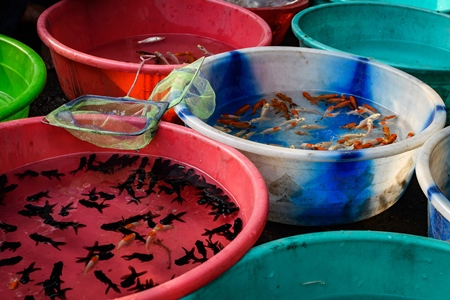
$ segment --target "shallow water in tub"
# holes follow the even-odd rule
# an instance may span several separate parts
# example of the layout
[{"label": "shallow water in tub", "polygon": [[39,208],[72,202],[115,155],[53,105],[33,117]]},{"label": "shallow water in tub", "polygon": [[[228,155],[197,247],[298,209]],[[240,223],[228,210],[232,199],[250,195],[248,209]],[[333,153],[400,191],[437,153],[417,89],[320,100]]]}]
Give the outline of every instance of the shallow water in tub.
[{"label": "shallow water in tub", "polygon": [[[7,299],[22,299],[27,295],[32,295],[36,299],[48,299],[62,296],[68,299],[114,298],[134,293],[168,281],[202,264],[229,244],[240,231],[241,214],[238,209],[234,198],[217,182],[199,170],[167,158],[119,153],[80,153],[37,162],[0,175],[0,199],[3,206],[0,212],[0,283],[0,290]],[[221,226],[221,230],[206,232]],[[15,279],[20,282],[16,285],[11,282]]]}]

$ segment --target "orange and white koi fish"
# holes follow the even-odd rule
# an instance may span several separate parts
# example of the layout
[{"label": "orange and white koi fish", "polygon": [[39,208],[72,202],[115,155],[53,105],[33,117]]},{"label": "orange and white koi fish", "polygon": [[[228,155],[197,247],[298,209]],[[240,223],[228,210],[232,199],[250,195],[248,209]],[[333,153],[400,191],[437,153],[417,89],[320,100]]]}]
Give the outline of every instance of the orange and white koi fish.
[{"label": "orange and white koi fish", "polygon": [[293,111],[296,111],[298,113],[308,113],[321,115],[322,113],[317,110],[307,108],[297,107],[299,108],[294,108]]},{"label": "orange and white koi fish", "polygon": [[83,274],[87,274],[90,270],[94,268],[94,266],[98,263],[99,259],[99,255],[96,255],[92,256],[88,263],[87,263]]},{"label": "orange and white koi fish", "polygon": [[304,124],[306,125],[301,125],[301,128],[304,129],[309,130],[324,129],[327,127],[325,126],[310,124]]},{"label": "orange and white koi fish", "polygon": [[223,118],[230,119],[240,119],[241,117],[241,116],[230,114],[221,114],[222,119]]},{"label": "orange and white koi fish", "polygon": [[283,127],[283,126],[295,123],[298,124],[300,122],[306,121],[305,120],[305,118],[295,118],[297,119],[292,119],[284,121],[284,122],[277,126],[282,127]]},{"label": "orange and white koi fish", "polygon": [[119,243],[116,249],[118,250],[124,246],[130,245],[135,239],[136,238],[136,234],[135,233],[131,233],[131,234],[126,235]]},{"label": "orange and white koi fish", "polygon": [[212,126],[216,129],[226,133],[231,133],[232,131],[232,130],[226,127],[217,125]]},{"label": "orange and white koi fish", "polygon": [[367,124],[369,120],[373,121],[378,119],[381,115],[382,114],[376,113],[374,114],[373,114],[361,121],[358,125],[358,126],[355,127],[355,129],[359,129],[367,125]]},{"label": "orange and white koi fish", "polygon": [[331,106],[327,108],[321,118],[322,120],[326,115],[331,114],[331,113],[334,109],[334,106]]},{"label": "orange and white koi fish", "polygon": [[277,132],[281,130],[283,128],[279,126],[274,126],[276,127],[268,128],[259,133],[264,134],[269,134]]}]

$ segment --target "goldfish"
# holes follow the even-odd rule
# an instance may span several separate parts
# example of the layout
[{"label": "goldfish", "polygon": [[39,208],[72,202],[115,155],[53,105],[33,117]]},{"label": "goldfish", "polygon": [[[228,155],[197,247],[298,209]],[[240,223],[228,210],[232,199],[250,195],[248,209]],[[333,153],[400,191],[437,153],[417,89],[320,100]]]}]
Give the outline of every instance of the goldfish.
[{"label": "goldfish", "polygon": [[267,103],[266,99],[262,99],[258,101],[253,105],[251,115],[257,114],[256,113],[258,110],[263,108],[266,103],[267,105]]},{"label": "goldfish", "polygon": [[155,37],[151,37],[141,40],[138,41],[138,44],[147,43],[153,43],[161,41],[165,39],[165,37],[157,36]]},{"label": "goldfish", "polygon": [[90,259],[88,263],[87,263],[85,267],[83,275],[84,274],[86,274],[98,263],[99,259],[99,255],[93,255]]},{"label": "goldfish", "polygon": [[276,92],[276,96],[283,101],[287,102],[291,108],[295,107],[298,105],[294,103],[293,104],[292,98],[289,97],[282,93],[278,92],[277,94]]},{"label": "goldfish", "polygon": [[234,115],[239,116],[245,114],[250,108],[251,107],[250,104],[246,104],[244,105],[237,110],[236,111],[234,114]]},{"label": "goldfish", "polygon": [[8,287],[10,290],[14,290],[18,288],[19,286],[19,282],[18,278],[15,278],[11,279],[11,280],[8,286]]},{"label": "goldfish", "polygon": [[210,56],[214,55],[214,54],[208,51],[205,47],[201,45],[197,45],[197,48],[206,56]]},{"label": "goldfish", "polygon": [[118,243],[117,249],[119,249],[124,246],[130,245],[136,238],[136,233],[131,233],[127,235]]},{"label": "goldfish", "polygon": [[268,128],[264,130],[261,132],[259,133],[263,134],[274,133],[279,131],[283,128],[279,126],[275,126],[275,127]]}]

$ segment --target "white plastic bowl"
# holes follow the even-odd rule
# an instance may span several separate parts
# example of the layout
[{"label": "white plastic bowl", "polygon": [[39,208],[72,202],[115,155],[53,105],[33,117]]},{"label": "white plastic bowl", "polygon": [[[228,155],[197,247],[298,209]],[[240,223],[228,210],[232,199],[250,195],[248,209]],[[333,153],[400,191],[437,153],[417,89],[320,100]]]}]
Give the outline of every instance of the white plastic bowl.
[{"label": "white plastic bowl", "polygon": [[368,59],[341,53],[298,47],[255,47],[218,55],[206,59],[201,70],[216,92],[217,107],[228,101],[248,96],[295,90],[313,90],[352,94],[370,99],[398,114],[398,122],[414,132],[414,137],[389,145],[369,149],[345,151],[319,151],[282,148],[253,142],[230,135],[218,130],[192,115],[185,105],[179,105],[175,108],[178,115],[188,126],[208,137],[236,148],[245,154],[258,167],[268,186],[270,202],[268,220],[288,224],[315,226],[348,223],[369,218],[389,208],[400,198],[408,185],[414,170],[417,149],[434,133],[443,128],[446,116],[444,103],[437,93],[427,85],[408,74],[383,64]]},{"label": "white plastic bowl", "polygon": [[427,196],[428,202],[428,235],[430,237],[447,241],[450,240],[450,203],[449,199],[450,193],[449,177],[450,175],[450,127],[446,127],[435,134],[426,142],[420,150],[418,154],[416,175],[420,186],[423,192]]}]

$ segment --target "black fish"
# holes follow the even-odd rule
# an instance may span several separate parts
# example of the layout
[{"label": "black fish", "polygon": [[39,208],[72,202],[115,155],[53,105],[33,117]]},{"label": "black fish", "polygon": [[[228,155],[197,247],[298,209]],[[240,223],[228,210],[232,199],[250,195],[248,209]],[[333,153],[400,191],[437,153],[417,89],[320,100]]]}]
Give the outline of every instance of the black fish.
[{"label": "black fish", "polygon": [[6,174],[2,174],[1,176],[0,174],[0,204],[3,204],[3,201],[6,193],[13,191],[18,186],[17,184],[13,184],[7,185],[8,181]]},{"label": "black fish", "polygon": [[138,259],[142,262],[147,262],[153,260],[154,257],[153,254],[146,254],[134,252],[130,255],[125,255],[121,257],[125,259],[126,260]]},{"label": "black fish", "polygon": [[0,259],[0,267],[4,266],[13,265],[14,265],[20,262],[23,258],[22,256],[16,256],[12,257],[3,259]]},{"label": "black fish", "polygon": [[41,175],[46,177],[51,180],[52,178],[56,178],[59,182],[61,180],[60,177],[66,175],[63,173],[59,173],[57,169],[53,169],[51,170],[47,170],[43,171],[40,173]]},{"label": "black fish", "polygon": [[74,202],[70,202],[70,203],[66,205],[61,207],[61,209],[59,213],[59,215],[64,216],[70,215],[69,214],[69,210],[71,210],[76,209],[72,207],[73,203]]},{"label": "black fish", "polygon": [[136,283],[135,287],[128,289],[128,291],[134,291],[138,292],[143,291],[149,289],[158,285],[157,283],[154,283],[153,279],[148,279],[143,283],[141,283],[139,277],[136,282]]},{"label": "black fish", "polygon": [[34,268],[35,262],[32,262],[29,266],[22,271],[15,273],[20,275],[22,275],[20,279],[20,283],[25,284],[26,284],[31,281],[30,276],[31,273],[42,269],[40,268]]},{"label": "black fish", "polygon": [[115,222],[114,222],[102,224],[100,227],[102,230],[109,231],[116,231],[120,228],[126,225],[127,224],[123,222],[123,220]]},{"label": "black fish", "polygon": [[26,295],[24,298],[24,300],[35,300],[34,296],[32,295]]},{"label": "black fish", "polygon": [[220,203],[212,208],[214,211],[208,214],[210,215],[214,215],[214,219],[212,220],[216,221],[221,215],[229,215],[238,211],[239,211],[239,207],[235,206],[236,205],[232,202],[222,202],[224,203]]},{"label": "black fish", "polygon": [[67,243],[63,242],[53,241],[52,239],[41,235],[37,233],[33,233],[29,235],[31,239],[35,241],[37,247],[38,243],[40,243],[49,244],[58,250],[61,251],[58,246],[64,245]]},{"label": "black fish", "polygon": [[110,194],[105,192],[100,191],[97,193],[102,199],[107,200],[111,200],[115,198],[115,195],[114,194]]},{"label": "black fish", "polygon": [[87,196],[88,196],[89,200],[94,201],[98,200],[98,197],[96,192],[96,188],[95,187],[91,190],[90,190],[88,194],[82,194],[80,195]]},{"label": "black fish", "polygon": [[17,226],[15,225],[7,224],[6,222],[2,221],[0,223],[0,229],[2,229],[5,233],[12,232],[13,232],[17,230]]},{"label": "black fish", "polygon": [[36,177],[39,176],[39,173],[31,170],[27,170],[22,173],[15,174],[16,177],[17,175],[19,180],[23,180],[26,176],[32,177]]},{"label": "black fish", "polygon": [[78,201],[80,204],[88,208],[94,208],[98,210],[99,212],[103,214],[103,209],[108,207],[111,205],[107,204],[104,204],[104,202],[100,203],[94,202],[87,200],[82,199]]},{"label": "black fish", "polygon": [[106,294],[108,293],[110,288],[112,288],[115,292],[120,293],[121,293],[120,289],[119,289],[117,284],[115,284],[100,270],[95,270],[94,273],[95,277],[103,283],[105,283],[107,286],[105,293]]},{"label": "black fish", "polygon": [[55,299],[57,298],[65,300],[66,298],[65,294],[68,290],[72,290],[72,288],[69,288],[61,289],[61,283],[63,283],[62,279],[61,279],[63,267],[63,263],[64,262],[60,261],[56,263],[55,263],[51,273],[50,278],[38,283],[38,285],[42,285],[46,296],[50,297],[50,299]]},{"label": "black fish", "polygon": [[197,261],[202,262],[203,262],[207,260],[207,252],[205,246],[203,242],[199,240],[198,239],[195,243],[198,253],[203,257]]},{"label": "black fish", "polygon": [[165,217],[158,222],[163,225],[169,225],[173,223],[173,221],[177,220],[177,221],[185,223],[185,221],[181,219],[181,216],[185,215],[188,212],[184,211],[177,214],[170,213]]},{"label": "black fish", "polygon": [[86,172],[90,170],[94,171],[94,172],[98,170],[98,166],[94,165],[94,164],[96,161],[96,154],[91,154],[89,157],[89,158],[87,162]]},{"label": "black fish", "polygon": [[149,157],[144,156],[143,158],[142,156],[141,162],[138,169],[143,169],[147,166],[149,161]]},{"label": "black fish", "polygon": [[96,252],[105,252],[112,251],[115,247],[115,245],[114,244],[110,244],[100,245],[99,246],[98,241],[96,241],[93,246],[84,246],[83,248],[89,251]]},{"label": "black fish", "polygon": [[234,222],[233,229],[233,231],[230,230],[226,231],[222,234],[226,239],[230,241],[234,240],[241,231],[243,226],[243,223],[241,218],[236,218]]},{"label": "black fish", "polygon": [[12,250],[10,251],[15,252],[21,245],[21,243],[19,242],[13,242],[3,241],[0,246],[0,252],[2,252],[6,250]]},{"label": "black fish", "polygon": [[181,266],[189,263],[191,260],[198,261],[198,258],[194,255],[195,247],[193,248],[189,251],[183,247],[182,247],[185,252],[185,255],[179,258],[174,261],[176,265]]},{"label": "black fish", "polygon": [[150,212],[146,212],[148,213],[144,215],[144,220],[146,221],[149,228],[153,228],[157,225],[153,220],[153,218],[159,217],[161,215],[157,214],[153,214],[149,211]]},{"label": "black fish", "polygon": [[34,202],[38,201],[42,198],[44,197],[48,198],[52,198],[53,197],[49,196],[49,190],[47,189],[46,191],[42,191],[27,197],[26,200],[26,201],[30,202]]},{"label": "black fish", "polygon": [[136,271],[132,266],[129,266],[128,269],[132,272],[129,274],[125,275],[120,278],[123,279],[120,284],[122,286],[120,287],[126,288],[131,286],[135,283],[139,276],[143,275],[147,273],[147,271],[145,271],[138,273]]},{"label": "black fish", "polygon": [[69,170],[69,174],[74,175],[78,172],[83,170],[87,165],[87,158],[84,156],[80,158],[80,160],[78,168],[74,170],[70,171]]},{"label": "black fish", "polygon": [[24,206],[27,210],[22,210],[18,212],[20,214],[24,216],[30,217],[33,216],[40,216],[43,220],[50,218],[54,210],[52,209],[58,204],[50,204],[47,200],[44,206],[39,206],[31,204],[27,204]]},{"label": "black fish", "polygon": [[211,248],[209,249],[213,250],[214,255],[215,255],[220,252],[223,248],[223,246],[219,241],[213,242],[212,241],[210,237],[207,241],[207,243],[206,247]]},{"label": "black fish", "polygon": [[63,230],[68,228],[71,227],[74,229],[76,236],[78,233],[78,228],[83,228],[87,226],[78,222],[68,221],[67,222],[61,221],[57,221],[52,218],[54,217],[48,216],[44,221],[44,223],[49,225],[55,228]]},{"label": "black fish", "polygon": [[212,236],[213,235],[215,234],[222,235],[229,230],[232,226],[231,224],[227,223],[224,224],[213,229],[209,230],[205,228],[205,232],[201,235],[204,236],[209,236],[210,240]]}]

